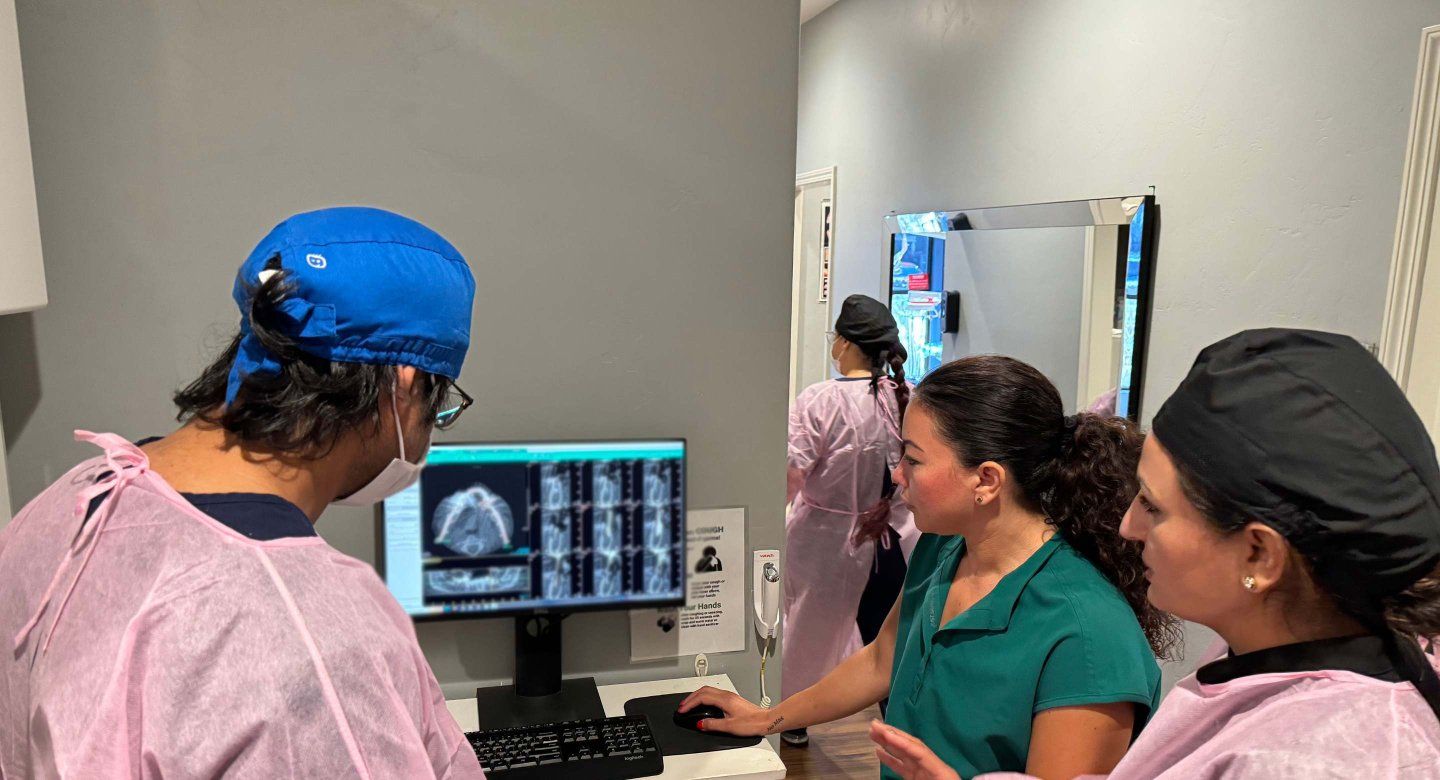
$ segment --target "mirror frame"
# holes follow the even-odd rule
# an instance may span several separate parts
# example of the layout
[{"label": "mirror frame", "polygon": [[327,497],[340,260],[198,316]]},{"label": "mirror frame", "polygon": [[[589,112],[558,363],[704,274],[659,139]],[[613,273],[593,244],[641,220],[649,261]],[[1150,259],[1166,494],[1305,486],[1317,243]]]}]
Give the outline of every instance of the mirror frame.
[{"label": "mirror frame", "polygon": [[1160,213],[1153,194],[1068,201],[1046,202],[995,207],[902,213],[893,211],[886,215],[884,235],[885,276],[881,289],[887,291],[884,299],[888,305],[891,282],[891,255],[895,233],[937,236],[956,231],[1119,225],[1129,227],[1143,206],[1144,219],[1141,226],[1135,317],[1129,368],[1131,379],[1129,408],[1124,416],[1136,423],[1140,422],[1153,300],[1156,246]]}]

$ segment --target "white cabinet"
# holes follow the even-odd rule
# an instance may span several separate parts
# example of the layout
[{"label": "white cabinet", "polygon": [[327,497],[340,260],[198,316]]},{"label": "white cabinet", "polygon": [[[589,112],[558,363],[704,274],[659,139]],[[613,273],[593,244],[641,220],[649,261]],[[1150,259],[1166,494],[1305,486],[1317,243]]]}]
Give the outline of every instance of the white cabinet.
[{"label": "white cabinet", "polygon": [[0,0],[0,237],[0,315],[35,309],[44,306],[47,302],[23,83],[15,8],[12,0]]},{"label": "white cabinet", "polygon": [[[48,302],[42,259],[37,208],[22,75],[17,22],[13,0],[0,0],[0,316],[40,308]],[[0,430],[0,529],[10,520],[10,504],[5,462],[3,430]],[[4,367],[4,356],[0,354],[0,384],[8,380]]]}]

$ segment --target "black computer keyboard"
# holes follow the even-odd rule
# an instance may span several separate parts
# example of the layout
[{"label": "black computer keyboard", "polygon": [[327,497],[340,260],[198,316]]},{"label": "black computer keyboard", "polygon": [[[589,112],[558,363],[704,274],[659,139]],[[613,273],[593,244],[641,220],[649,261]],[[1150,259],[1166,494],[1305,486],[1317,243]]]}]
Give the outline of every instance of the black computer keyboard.
[{"label": "black computer keyboard", "polygon": [[645,717],[616,717],[472,732],[466,734],[489,780],[547,780],[563,778],[583,778],[587,780],[627,780],[661,774],[665,765]]}]

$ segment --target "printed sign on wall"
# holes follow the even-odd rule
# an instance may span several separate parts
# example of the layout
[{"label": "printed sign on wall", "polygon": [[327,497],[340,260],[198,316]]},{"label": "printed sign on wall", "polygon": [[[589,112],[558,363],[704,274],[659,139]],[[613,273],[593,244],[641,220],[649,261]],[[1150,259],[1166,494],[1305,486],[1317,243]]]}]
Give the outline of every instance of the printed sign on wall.
[{"label": "printed sign on wall", "polygon": [[746,610],[744,581],[746,570],[745,541],[745,508],[694,510],[687,512],[687,604],[679,608],[639,609],[630,611],[632,661],[651,660],[704,653],[731,652],[745,649]]},{"label": "printed sign on wall", "polygon": [[824,199],[822,203],[822,228],[820,266],[820,278],[818,303],[827,303],[830,299],[830,288],[832,241],[832,207],[830,199]]}]

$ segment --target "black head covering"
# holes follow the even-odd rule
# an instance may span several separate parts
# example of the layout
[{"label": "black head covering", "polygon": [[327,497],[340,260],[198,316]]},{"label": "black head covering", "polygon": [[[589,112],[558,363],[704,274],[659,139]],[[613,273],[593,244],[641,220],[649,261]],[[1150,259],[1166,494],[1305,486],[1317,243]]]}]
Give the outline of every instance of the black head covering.
[{"label": "black head covering", "polygon": [[1432,441],[1404,394],[1383,367],[1351,338],[1323,332],[1267,328],[1239,333],[1205,348],[1175,394],[1164,405],[1152,424],[1155,435],[1192,474],[1239,505],[1242,511],[1278,531],[1311,561],[1314,574],[1328,590],[1359,613],[1351,612],[1379,637],[1402,678],[1412,683],[1440,719],[1440,680],[1414,637],[1397,634],[1387,626],[1379,600],[1402,591],[1433,571],[1440,560],[1440,470]]},{"label": "black head covering", "polygon": [[842,305],[840,313],[835,323],[835,332],[858,347],[868,355],[877,355],[882,349],[896,353],[903,350],[900,344],[898,326],[887,306],[875,299],[861,294],[854,294],[846,298]]},{"label": "black head covering", "polygon": [[1190,372],[1153,420],[1153,431],[1172,456],[1208,486],[1233,500],[1248,514],[1279,532],[1312,562],[1315,574],[1335,596],[1365,604],[1400,592],[1432,572],[1440,561],[1440,468],[1430,436],[1399,387],[1374,357],[1350,337],[1315,331],[1268,329],[1242,332],[1202,350]]}]

